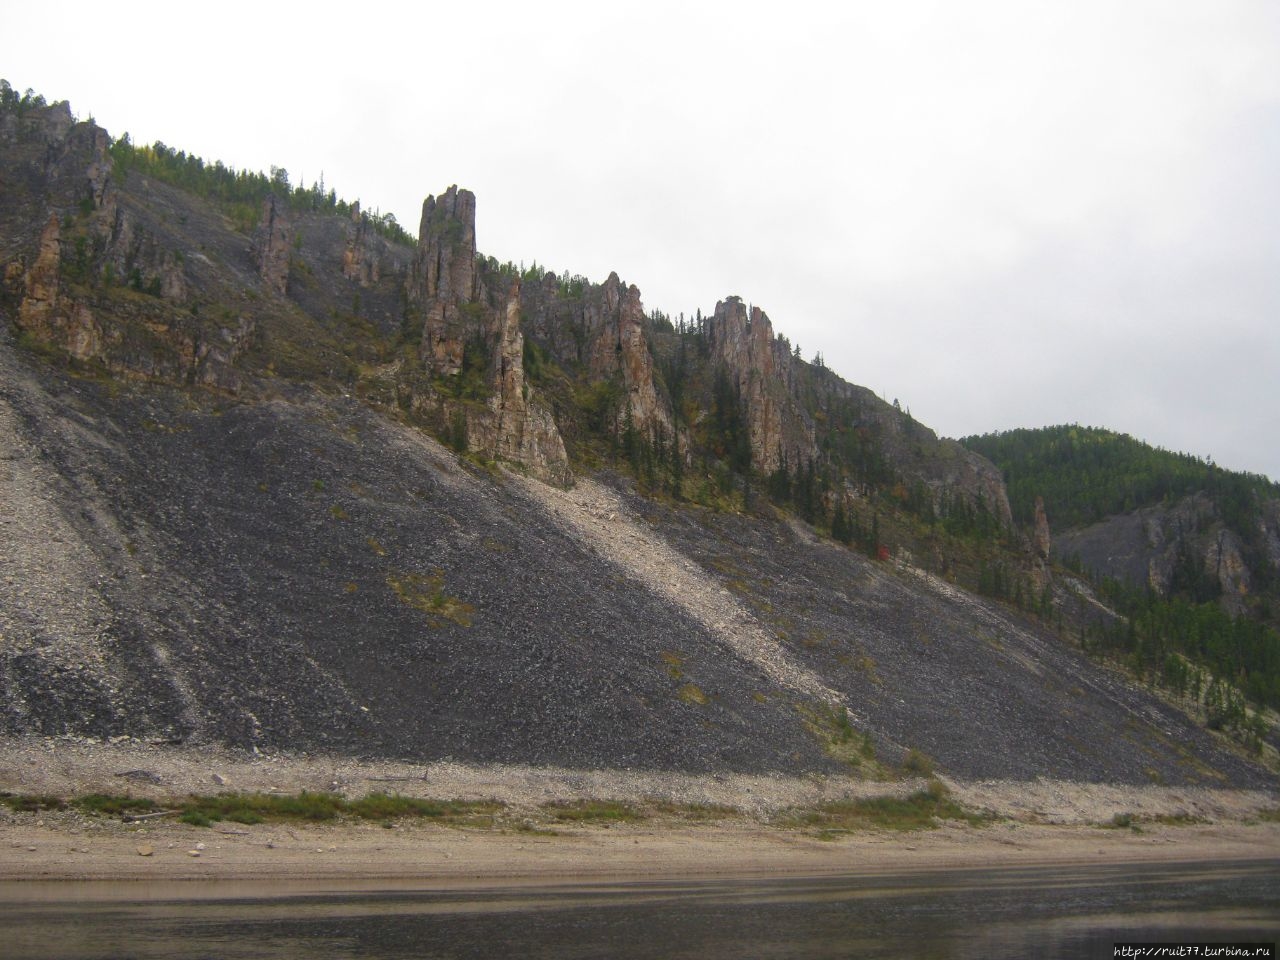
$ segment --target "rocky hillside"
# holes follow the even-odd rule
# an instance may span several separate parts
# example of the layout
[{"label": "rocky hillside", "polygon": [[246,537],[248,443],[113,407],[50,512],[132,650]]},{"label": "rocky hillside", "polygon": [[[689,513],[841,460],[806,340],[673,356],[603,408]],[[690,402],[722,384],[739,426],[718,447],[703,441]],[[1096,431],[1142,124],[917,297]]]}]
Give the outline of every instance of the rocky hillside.
[{"label": "rocky hillside", "polygon": [[994,459],[1008,480],[1014,512],[1022,522],[1032,522],[1037,496],[1054,523],[1054,553],[1093,573],[1148,588],[1160,597],[1184,596],[1196,602],[1216,600],[1233,616],[1247,615],[1277,624],[1280,608],[1280,486],[1264,477],[1224,470],[1200,458],[1156,449],[1123,434],[1072,425],[967,438],[965,445]]},{"label": "rocky hillside", "polygon": [[765,315],[732,296],[689,321],[645,313],[635,285],[520,270],[481,255],[475,235],[475,196],[454,186],[426,200],[417,239],[321,191],[289,187],[286,177],[237,174],[163,147],[137,148],[54,106],[6,91],[0,122],[0,264],[4,277],[0,339],[0,725],[6,733],[174,741],[389,757],[691,770],[887,772],[936,765],[954,776],[1269,786],[1273,776],[1180,713],[1094,666],[1040,621],[965,592],[979,532],[1000,542],[1007,560],[1049,577],[1043,558],[1015,535],[1003,480],[993,465],[827,370],[801,361]]}]

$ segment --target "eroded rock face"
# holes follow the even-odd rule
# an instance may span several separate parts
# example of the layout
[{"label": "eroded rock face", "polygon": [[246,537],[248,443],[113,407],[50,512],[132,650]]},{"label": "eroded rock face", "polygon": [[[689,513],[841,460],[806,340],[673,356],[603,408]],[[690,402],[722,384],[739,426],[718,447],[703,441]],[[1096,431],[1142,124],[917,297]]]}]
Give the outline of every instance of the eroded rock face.
[{"label": "eroded rock face", "polygon": [[290,253],[293,241],[293,229],[285,205],[273,195],[264,200],[262,216],[254,241],[255,263],[259,274],[268,289],[279,296],[285,296],[287,291]]},{"label": "eroded rock face", "polygon": [[560,486],[567,486],[573,481],[562,437],[549,411],[531,399],[531,392],[525,381],[523,366],[523,336],[520,329],[519,281],[514,281],[508,293],[494,341],[491,381],[492,391],[485,412],[471,415],[469,430],[480,448],[492,456],[525,466],[535,477]]},{"label": "eroded rock face", "polygon": [[424,321],[421,356],[432,379],[446,382],[472,372],[465,365],[484,363],[489,394],[483,405],[431,389],[416,402],[449,421],[464,420],[468,450],[521,465],[537,478],[566,487],[572,480],[563,440],[550,412],[539,401],[524,376],[519,281],[499,274],[483,278],[476,268],[474,195],[453,185],[438,198],[429,197],[425,200],[410,300],[422,306]]},{"label": "eroded rock face", "polygon": [[25,273],[25,295],[20,305],[19,322],[24,329],[46,340],[56,340],[55,329],[59,297],[61,254],[61,233],[58,217],[54,214],[49,217],[40,237],[38,252],[34,261]]},{"label": "eroded rock face", "polygon": [[1033,537],[1033,549],[1036,557],[1043,559],[1048,559],[1051,547],[1050,528],[1042,497],[1036,496],[1035,501],[1035,507]]},{"label": "eroded rock face", "polygon": [[475,198],[472,192],[452,185],[438,199],[430,195],[424,202],[419,235],[419,246],[410,293],[411,302],[421,303],[424,315],[424,327],[421,353],[430,371],[436,376],[452,376],[462,369],[468,329],[485,324],[486,318],[480,305],[476,271]]},{"label": "eroded rock face", "polygon": [[376,241],[377,237],[371,226],[367,216],[363,215],[358,202],[351,207],[351,225],[348,232],[347,246],[343,254],[342,270],[343,276],[364,286],[375,284],[381,279],[381,260],[379,246]]},{"label": "eroded rock face", "polygon": [[746,417],[754,468],[768,474],[786,462],[794,469],[817,455],[813,423],[791,394],[792,379],[790,368],[793,358],[786,345],[774,337],[770,319],[756,306],[749,313],[740,298],[730,297],[718,303],[706,326],[713,362],[728,371],[740,393],[743,411]]},{"label": "eroded rock face", "polygon": [[[155,223],[144,220],[152,189],[144,179],[134,186],[144,199],[125,200],[116,179],[108,134],[92,123],[75,123],[64,103],[30,113],[5,147],[4,168],[50,211],[37,238],[4,266],[5,293],[16,305],[14,320],[25,333],[79,361],[91,361],[121,378],[150,378],[236,389],[241,381],[233,366],[251,340],[257,325],[243,315],[219,326],[199,321],[187,308],[192,293],[175,233],[162,240]],[[9,219],[5,226],[30,228],[28,222]],[[12,215],[13,207],[6,207],[0,215]]]},{"label": "eroded rock face", "polygon": [[581,283],[575,280],[568,295],[562,289],[562,281],[548,272],[540,282],[524,284],[520,295],[526,329],[565,367],[581,369],[591,381],[615,383],[621,396],[612,414],[615,429],[621,431],[627,423],[648,443],[668,443],[675,434],[674,417],[669,398],[658,387],[640,289],[622,282],[615,271],[601,284]]},{"label": "eroded rock face", "polygon": [[1165,597],[1180,589],[1202,597],[1216,594],[1225,611],[1235,615],[1244,614],[1253,586],[1241,537],[1225,525],[1209,495],[1198,492],[1168,506],[1160,505],[1112,517],[1082,529],[1058,533],[1053,550],[1061,558],[1078,557],[1083,566],[1098,573],[1137,584],[1145,583],[1157,596]]}]

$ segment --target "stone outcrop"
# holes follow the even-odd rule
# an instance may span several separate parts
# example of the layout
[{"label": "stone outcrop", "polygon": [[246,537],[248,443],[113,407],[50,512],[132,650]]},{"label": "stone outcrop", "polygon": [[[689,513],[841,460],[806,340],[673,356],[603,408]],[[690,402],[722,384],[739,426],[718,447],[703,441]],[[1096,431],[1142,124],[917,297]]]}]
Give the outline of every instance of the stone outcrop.
[{"label": "stone outcrop", "polygon": [[1036,496],[1034,506],[1034,520],[1032,542],[1034,555],[1041,560],[1046,560],[1050,557],[1051,543],[1050,528],[1042,496]]},{"label": "stone outcrop", "polygon": [[475,200],[473,192],[452,185],[438,198],[429,195],[424,202],[420,225],[418,254],[414,266],[414,281],[410,289],[410,300],[421,305],[424,321],[421,352],[430,372],[437,376],[452,376],[462,369],[465,344],[469,329],[483,319],[476,273]]},{"label": "stone outcrop", "polygon": [[492,348],[491,395],[484,410],[468,413],[468,440],[491,456],[525,466],[534,476],[560,486],[567,486],[573,481],[562,437],[549,411],[531,400],[523,369],[523,336],[520,329],[519,282],[515,280],[507,296]]},{"label": "stone outcrop", "polygon": [[754,306],[749,312],[739,297],[730,297],[717,303],[714,314],[705,324],[713,364],[728,372],[740,394],[742,411],[746,419],[754,469],[770,474],[784,464],[794,470],[817,455],[813,423],[793,393],[792,355],[785,343],[775,338],[770,320],[760,308]]},{"label": "stone outcrop", "polygon": [[362,213],[358,202],[351,207],[351,224],[348,231],[346,248],[343,253],[342,268],[343,276],[366,287],[378,283],[381,278],[381,260],[379,247],[376,242],[377,236],[370,224],[368,216]]},{"label": "stone outcrop", "polygon": [[549,272],[540,282],[523,284],[521,298],[527,330],[562,364],[572,369],[580,369],[590,380],[616,383],[619,397],[612,414],[615,430],[621,430],[627,424],[649,443],[668,443],[675,434],[675,417],[668,396],[659,388],[640,290],[634,285],[625,285],[614,271],[602,284],[589,284],[576,277],[567,293],[561,280]]},{"label": "stone outcrop", "polygon": [[1216,594],[1225,611],[1235,615],[1243,614],[1254,585],[1240,535],[1225,525],[1210,495],[1198,492],[1169,505],[1155,506],[1112,517],[1082,529],[1061,532],[1055,537],[1054,554],[1061,559],[1077,558],[1085,569],[1124,581],[1146,585],[1155,595],[1164,597],[1179,589],[1201,596]]},{"label": "stone outcrop", "polygon": [[237,390],[241,379],[233,367],[252,339],[257,325],[250,317],[225,318],[220,326],[201,322],[186,309],[192,290],[173,236],[162,240],[163,221],[147,221],[145,204],[123,200],[114,172],[108,134],[91,122],[76,123],[63,103],[29,113],[15,142],[7,143],[6,172],[27,182],[49,211],[37,239],[4,266],[4,294],[16,307],[13,320],[31,338],[122,377],[151,378]]},{"label": "stone outcrop", "polygon": [[[465,422],[465,445],[469,450],[520,465],[540,479],[566,487],[572,480],[566,449],[554,419],[524,379],[519,280],[499,274],[483,277],[476,267],[475,195],[453,185],[438,198],[431,196],[424,202],[418,248],[408,300],[422,311],[424,324],[420,354],[432,385],[416,401],[418,406],[433,411],[446,422]],[[451,395],[450,384],[463,376],[476,377],[480,363],[484,365],[485,401]]]},{"label": "stone outcrop", "polygon": [[285,204],[272,195],[264,199],[262,215],[254,240],[253,254],[256,268],[265,286],[272,292],[280,296],[285,296],[287,292],[289,264],[293,239],[293,229]]},{"label": "stone outcrop", "polygon": [[55,339],[55,329],[59,300],[61,253],[61,234],[59,221],[56,214],[51,214],[40,236],[38,251],[34,261],[26,271],[24,281],[25,293],[19,309],[19,323],[27,331],[46,340]]}]

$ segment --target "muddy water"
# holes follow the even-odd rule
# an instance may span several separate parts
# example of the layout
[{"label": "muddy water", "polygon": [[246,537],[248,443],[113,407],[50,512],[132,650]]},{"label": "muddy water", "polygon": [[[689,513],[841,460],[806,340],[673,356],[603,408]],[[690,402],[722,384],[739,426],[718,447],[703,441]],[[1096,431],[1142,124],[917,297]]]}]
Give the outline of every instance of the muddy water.
[{"label": "muddy water", "polygon": [[1210,942],[1275,941],[1280,935],[1280,862],[1250,862],[930,871],[870,876],[499,886],[422,889],[351,884],[177,883],[0,883],[0,956],[21,960],[32,958],[316,958],[711,958],[927,957],[932,958],[1111,957],[1114,941]]}]

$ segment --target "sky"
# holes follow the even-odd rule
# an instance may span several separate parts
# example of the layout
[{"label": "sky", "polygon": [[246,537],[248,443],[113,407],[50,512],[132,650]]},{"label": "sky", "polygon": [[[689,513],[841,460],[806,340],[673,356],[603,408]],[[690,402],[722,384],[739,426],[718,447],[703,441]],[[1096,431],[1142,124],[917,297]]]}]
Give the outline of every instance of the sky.
[{"label": "sky", "polygon": [[869,387],[946,436],[1074,422],[1122,431],[1154,444],[1280,480],[1280,4],[1270,0],[992,0],[759,4],[697,3],[343,3],[8,3],[0,40],[0,75],[138,142],[158,141],[240,169],[286,168],[294,184],[318,181],[417,230],[423,199],[456,183],[477,193],[477,243],[483,253],[603,280],[611,270],[640,288],[646,308],[690,316],[733,294],[764,309],[779,332],[848,380]]}]

